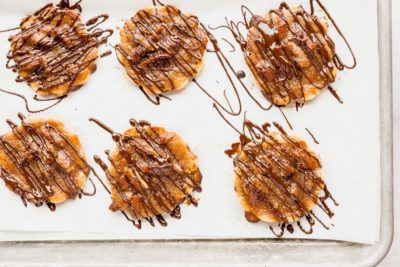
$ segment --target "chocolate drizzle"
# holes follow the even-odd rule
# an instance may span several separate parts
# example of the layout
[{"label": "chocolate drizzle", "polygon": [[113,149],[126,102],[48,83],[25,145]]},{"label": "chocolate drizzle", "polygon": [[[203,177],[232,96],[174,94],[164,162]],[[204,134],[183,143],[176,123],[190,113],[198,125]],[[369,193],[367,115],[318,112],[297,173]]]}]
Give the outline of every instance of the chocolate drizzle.
[{"label": "chocolate drizzle", "polygon": [[[59,96],[68,94],[70,91],[78,89],[81,85],[82,75],[89,75],[83,71],[87,70],[91,72],[95,71],[95,65],[98,58],[97,49],[100,45],[105,44],[108,38],[112,34],[112,30],[102,30],[96,27],[108,18],[108,15],[104,14],[91,19],[85,24],[80,21],[80,13],[82,9],[79,1],[72,6],[68,1],[63,0],[56,6],[49,4],[40,9],[31,16],[26,17],[20,24],[20,32],[10,37],[11,48],[8,54],[8,60],[6,66],[19,74],[15,81],[19,82],[26,81],[39,93],[44,95],[55,94]],[[60,92],[54,90],[60,90],[64,86],[68,87]],[[91,26],[87,31],[85,26]]]},{"label": "chocolate drizzle", "polygon": [[[199,171],[189,171],[177,157],[167,144],[167,140],[159,134],[155,128],[145,121],[129,120],[137,136],[129,134],[130,130],[123,134],[117,133],[93,117],[91,121],[110,133],[117,146],[117,150],[105,152],[110,165],[109,167],[98,155],[93,158],[105,173],[112,189],[113,203],[109,208],[114,211],[119,210],[130,214],[133,219],[125,214],[128,219],[133,222],[137,221],[134,225],[141,228],[141,219],[145,219],[154,226],[152,216],[163,226],[168,225],[163,216],[164,212],[175,218],[181,218],[179,205],[186,200],[197,206],[197,202],[191,195],[192,190],[201,191],[200,181],[202,176]],[[121,200],[115,199],[114,194]],[[177,198],[177,194],[184,197]]]},{"label": "chocolate drizzle", "polygon": [[27,99],[24,95],[17,93],[5,90],[0,88],[0,92],[15,96],[23,100],[25,104],[25,109],[26,107],[27,112],[32,113],[40,113],[50,109],[59,104],[67,96],[58,97],[50,99],[39,99],[35,94],[34,99],[35,100],[40,102],[49,101],[56,101],[56,102],[44,108],[36,110],[32,110],[29,106],[28,100]]},{"label": "chocolate drizzle", "polygon": [[[231,78],[230,72],[233,73],[236,79],[254,102],[262,109],[267,111],[271,109],[273,105],[263,106],[250,92],[250,91],[246,85],[242,80],[242,75],[240,75],[238,71],[235,70],[229,60],[221,50],[218,42],[214,35],[201,23],[203,29],[211,43],[213,47],[213,50],[208,50],[208,52],[217,54],[217,58],[225,73],[231,85],[238,100],[239,108],[237,112],[230,112],[205,90],[198,84],[199,88],[203,90],[214,102],[218,106],[226,112],[231,115],[236,115],[234,116],[241,114],[242,106],[240,98],[237,87],[233,81],[232,76]],[[225,26],[223,26],[214,28],[209,26],[210,30],[215,30]]]},{"label": "chocolate drizzle", "polygon": [[0,30],[0,33],[3,33],[17,30],[20,28],[18,27],[14,27],[16,28],[12,28],[4,30]]},{"label": "chocolate drizzle", "polygon": [[101,58],[106,57],[112,54],[112,52],[113,51],[109,50],[105,52],[100,55]]},{"label": "chocolate drizzle", "polygon": [[[300,230],[307,234],[311,234],[316,221],[326,229],[330,228],[311,210],[316,204],[331,219],[334,215],[327,203],[328,199],[332,201],[334,205],[339,205],[332,196],[320,175],[321,164],[319,158],[307,148],[303,142],[289,136],[277,122],[273,123],[279,133],[270,131],[271,124],[267,123],[259,126],[245,119],[239,143],[233,144],[231,148],[225,152],[229,157],[233,158],[236,176],[235,189],[242,204],[246,210],[246,217],[251,223],[259,220],[257,214],[264,218],[269,217],[268,221],[277,221],[280,231],[276,232],[272,226],[269,227],[276,237],[284,236],[285,229],[291,233],[295,230],[291,224],[295,221]],[[308,225],[307,228],[298,220],[304,216]]]},{"label": "chocolate drizzle", "polygon": [[[355,68],[357,63],[356,59],[351,47],[336,23],[326,9],[319,0],[310,0],[311,10],[309,14],[303,7],[292,9],[284,2],[275,10],[271,10],[265,18],[254,14],[246,5],[241,7],[243,21],[236,22],[226,19],[226,24],[213,29],[228,28],[244,53],[245,59],[262,90],[263,95],[272,103],[278,106],[285,105],[295,101],[306,101],[315,96],[315,92],[310,91],[310,86],[317,90],[321,90],[335,81],[335,69],[342,70]],[[349,65],[344,63],[336,52],[334,42],[328,35],[325,26],[314,13],[315,1],[322,10],[346,44],[352,56],[353,63]],[[306,57],[306,61],[310,63],[310,67],[303,67],[298,55]],[[247,41],[242,31],[242,26],[248,31]],[[277,26],[277,20],[281,21]]]},{"label": "chocolate drizzle", "polygon": [[[331,229],[318,217],[317,217],[313,211],[311,211],[306,215],[304,217],[306,222],[308,226],[306,227],[299,221],[296,222],[296,224],[300,230],[304,233],[308,235],[312,234],[314,232],[315,220],[324,228],[327,230]],[[278,223],[278,227],[280,230],[279,234],[276,232],[273,226],[269,226],[269,228],[274,235],[279,238],[283,237],[285,232],[286,231],[287,231],[291,234],[293,234],[295,229],[294,228],[293,224],[282,223]]]},{"label": "chocolate drizzle", "polygon": [[232,65],[227,58],[220,48],[217,40],[213,34],[206,28],[204,24],[201,23],[202,28],[211,44],[214,50],[207,50],[211,53],[214,53],[216,56],[228,79],[233,89],[236,98],[238,103],[237,111],[234,111],[229,101],[226,96],[225,91],[224,94],[225,98],[227,101],[229,106],[229,110],[223,105],[214,97],[202,86],[200,84],[197,80],[193,79],[193,80],[198,87],[200,89],[214,102],[214,106],[218,109],[218,107],[225,111],[227,113],[234,116],[241,114],[242,110],[242,105],[240,97],[236,86],[230,73],[231,72],[234,74],[236,79],[244,86],[245,86],[237,75],[235,70]]},{"label": "chocolate drizzle", "polygon": [[293,128],[288,118],[284,112],[281,107],[278,107],[278,108],[280,112],[284,118],[287,124],[292,131],[293,129]]},{"label": "chocolate drizzle", "polygon": [[345,103],[343,101],[336,91],[332,86],[328,86],[328,88],[329,92],[333,95],[340,104],[341,104]]},{"label": "chocolate drizzle", "polygon": [[296,102],[295,105],[297,113],[299,110],[299,109],[303,108],[304,104],[304,102]]},{"label": "chocolate drizzle", "polygon": [[312,138],[314,142],[314,143],[319,144],[320,144],[316,138],[315,137],[313,133],[307,128],[306,129],[306,130]]},{"label": "chocolate drizzle", "polygon": [[228,44],[231,48],[232,49],[228,52],[232,52],[231,53],[236,51],[236,49],[232,43],[225,38],[222,38],[223,41]]},{"label": "chocolate drizzle", "polygon": [[11,190],[20,196],[25,206],[27,205],[27,201],[39,206],[44,203],[53,211],[57,208],[51,200],[61,193],[64,193],[67,199],[74,199],[78,196],[84,195],[91,196],[96,193],[96,188],[92,180],[90,181],[94,189],[92,193],[84,192],[77,183],[78,176],[86,178],[90,172],[90,168],[78,147],[51,122],[44,122],[40,124],[28,122],[20,112],[18,116],[21,121],[21,127],[10,120],[6,120],[12,131],[10,134],[0,136],[0,156],[5,158],[0,160],[4,165],[0,167],[0,176]]}]

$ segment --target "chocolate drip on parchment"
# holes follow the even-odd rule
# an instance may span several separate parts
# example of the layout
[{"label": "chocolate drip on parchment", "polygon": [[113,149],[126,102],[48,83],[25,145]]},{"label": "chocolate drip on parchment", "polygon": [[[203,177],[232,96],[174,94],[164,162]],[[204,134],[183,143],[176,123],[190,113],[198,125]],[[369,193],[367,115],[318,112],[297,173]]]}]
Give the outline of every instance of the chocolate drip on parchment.
[{"label": "chocolate drip on parchment", "polygon": [[[235,173],[240,177],[244,192],[247,192],[248,197],[257,199],[257,203],[262,203],[263,208],[269,211],[279,223],[280,232],[276,232],[272,226],[269,227],[277,237],[283,237],[285,229],[291,233],[294,231],[291,221],[297,221],[298,229],[307,234],[311,234],[316,220],[326,229],[330,229],[315,213],[304,205],[305,201],[313,201],[330,219],[335,215],[326,203],[329,198],[335,205],[339,205],[332,196],[323,180],[315,170],[320,169],[321,164],[319,159],[286,133],[282,126],[275,122],[273,123],[279,133],[279,138],[276,132],[271,133],[269,122],[259,126],[245,119],[243,130],[240,135],[240,142],[233,144],[231,148],[224,153],[233,158]],[[259,222],[258,218],[250,212],[246,212],[246,218],[251,222]],[[305,216],[308,226],[304,227],[298,219]],[[317,196],[314,192],[323,192],[322,196]],[[292,193],[295,187],[300,193]]]},{"label": "chocolate drip on parchment", "polygon": [[[20,126],[8,119],[6,123],[10,126],[12,133],[17,139],[18,143],[8,141],[4,135],[0,137],[0,148],[12,163],[12,166],[0,166],[0,176],[11,190],[20,196],[26,207],[28,201],[40,207],[44,202],[53,212],[57,206],[49,200],[54,194],[56,188],[64,193],[68,199],[74,199],[83,195],[90,196],[96,194],[96,188],[93,182],[89,177],[89,179],[94,189],[91,193],[84,192],[74,181],[74,176],[81,175],[88,176],[90,172],[90,168],[86,161],[77,148],[66,136],[49,123],[45,122],[43,127],[36,127],[26,121],[24,116],[20,112],[18,116],[21,122]],[[18,177],[15,177],[10,168],[18,169]],[[60,155],[70,166],[71,169],[59,160]]]},{"label": "chocolate drip on parchment", "polygon": [[44,99],[38,98],[36,94],[33,99],[36,101],[41,102],[55,101],[55,102],[48,106],[44,108],[34,110],[30,108],[28,100],[25,96],[19,93],[14,92],[5,90],[0,88],[0,92],[10,95],[15,96],[23,100],[23,103],[24,101],[26,111],[30,113],[40,113],[50,109],[57,105],[61,103],[63,99],[65,99],[67,96],[58,97],[54,98]]},{"label": "chocolate drip on parchment", "polygon": [[[335,21],[323,5],[320,0],[310,0],[310,14],[303,8],[293,11],[286,2],[282,2],[278,9],[269,11],[269,17],[271,21],[266,21],[263,17],[256,15],[246,6],[241,7],[243,20],[238,22],[226,20],[226,24],[212,29],[228,28],[244,53],[244,56],[258,83],[261,87],[263,95],[274,105],[273,97],[275,93],[281,97],[289,97],[290,102],[296,101],[305,100],[305,94],[304,79],[308,83],[316,88],[321,89],[334,82],[335,78],[332,74],[335,68],[339,70],[352,69],[356,67],[357,62],[354,54],[347,40]],[[302,68],[298,66],[296,55],[289,52],[284,41],[279,33],[279,30],[272,22],[272,16],[278,16],[286,25],[287,29],[293,36],[291,41],[295,42],[301,50],[301,54],[306,56],[307,59],[317,71],[318,75],[318,80],[322,80],[324,86],[315,83],[313,79]],[[335,45],[332,39],[328,35],[323,24],[318,17],[314,14],[315,2],[317,3],[334,27],[344,41],[350,52],[352,57],[353,63],[350,65],[345,64],[335,50]],[[301,89],[301,97],[292,90],[292,86],[289,81],[295,82],[299,84]],[[283,12],[289,12],[293,18],[296,27],[290,24]],[[243,32],[243,28],[247,31],[255,29],[257,34],[249,34],[247,41]],[[317,47],[311,50],[310,45]],[[248,41],[252,42],[254,45],[249,45]],[[259,62],[266,62],[266,64],[259,64]],[[304,21],[305,25],[301,24],[300,21]],[[332,59],[330,53],[334,53]],[[249,95],[252,96],[250,92],[246,90]]]},{"label": "chocolate drip on parchment", "polygon": [[[221,39],[231,47],[231,50],[228,52],[232,53],[236,51],[236,49],[234,45],[229,41],[225,38],[224,37]],[[238,77],[241,78],[245,78],[243,77]]]},{"label": "chocolate drip on parchment", "polygon": [[[79,21],[80,13],[73,16],[68,10],[82,11],[79,1],[72,5],[67,1],[62,0],[56,7],[50,3],[33,14],[35,18],[32,23],[28,25],[27,23],[33,16],[29,16],[21,22],[21,32],[9,37],[9,40],[12,44],[12,48],[7,55],[8,59],[6,67],[12,69],[14,72],[23,71],[25,75],[20,75],[16,78],[16,82],[39,83],[38,89],[44,92],[61,85],[68,83],[69,87],[66,95],[72,90],[78,89],[72,86],[75,80],[78,79],[81,72],[94,64],[98,57],[87,59],[93,50],[106,43],[109,36],[113,33],[112,30],[103,30],[96,27],[108,19],[108,14],[102,14],[91,19],[85,24]],[[43,34],[39,38],[31,39],[34,35],[38,37],[38,32],[46,31],[55,20],[57,23],[50,32]],[[60,24],[65,20],[72,20],[71,24]],[[87,33],[85,27],[90,27]],[[92,72],[96,69],[89,70]]]},{"label": "chocolate drip on parchment", "polygon": [[200,84],[196,79],[192,79],[198,87],[200,89],[212,100],[214,105],[217,109],[220,108],[225,112],[231,115],[236,116],[241,114],[242,110],[242,103],[238,91],[237,87],[231,74],[233,74],[236,80],[239,81],[242,86],[246,86],[244,84],[238,76],[236,71],[228,59],[220,48],[218,41],[215,37],[207,28],[202,22],[201,24],[202,30],[203,30],[211,44],[214,49],[207,51],[215,54],[223,70],[231,85],[235,95],[238,105],[237,111],[234,111],[231,104],[229,100],[226,96],[226,92],[224,92],[224,96],[228,103],[229,109],[226,107],[219,101],[209,93],[207,89]]},{"label": "chocolate drip on parchment", "polygon": [[330,85],[329,87],[328,85],[328,88],[329,92],[335,97],[335,99],[341,104],[345,103],[343,101],[335,89]]},{"label": "chocolate drip on parchment", "polygon": [[315,144],[320,144],[318,140],[316,138],[314,134],[307,128],[305,128],[306,130],[313,140]]},{"label": "chocolate drip on parchment", "polygon": [[14,31],[19,29],[19,27],[15,27],[13,28],[6,29],[4,30],[0,30],[0,33],[2,33]]},{"label": "chocolate drip on parchment", "polygon": [[[157,207],[161,207],[164,213],[170,213],[171,217],[177,218],[181,218],[179,205],[183,202],[179,202],[172,196],[167,184],[173,185],[174,190],[178,190],[186,196],[186,200],[197,207],[197,202],[188,190],[188,187],[198,192],[201,192],[201,187],[192,176],[177,159],[170,149],[153,129],[150,123],[145,121],[138,121],[131,119],[130,123],[140,136],[137,138],[125,134],[116,133],[111,129],[97,119],[91,118],[90,120],[111,134],[112,138],[116,143],[119,154],[126,163],[125,167],[121,165],[121,160],[116,160],[110,151],[104,151],[111,166],[115,171],[110,171],[110,167],[98,156],[94,156],[95,161],[105,173],[108,181],[112,188],[119,196],[129,209],[122,211],[127,219],[132,222],[137,228],[141,228],[141,219],[145,219],[154,227],[154,222],[152,216],[142,216],[140,209],[144,209],[146,214],[155,214],[155,219],[163,226],[168,225],[162,214],[158,214]],[[127,192],[138,197],[139,203],[134,204],[132,198],[127,195]],[[126,176],[126,172],[134,174],[134,178]],[[112,204],[110,209],[115,211],[120,208],[115,209]],[[146,143],[146,147],[143,146],[142,142]],[[127,213],[131,215],[133,219],[129,217]]]}]

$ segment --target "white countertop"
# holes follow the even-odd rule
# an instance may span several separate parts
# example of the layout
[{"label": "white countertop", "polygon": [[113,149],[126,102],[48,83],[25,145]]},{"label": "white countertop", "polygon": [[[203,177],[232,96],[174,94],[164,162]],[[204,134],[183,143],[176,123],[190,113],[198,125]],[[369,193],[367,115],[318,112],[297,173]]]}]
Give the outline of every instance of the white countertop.
[{"label": "white countertop", "polygon": [[386,258],[380,266],[385,267],[400,266],[400,231],[398,227],[400,219],[400,207],[399,203],[400,199],[400,184],[399,182],[400,166],[400,99],[400,26],[400,0],[393,0],[393,73],[394,98],[393,100],[394,106],[394,142],[395,146],[394,151],[394,171],[395,179],[394,183],[395,203],[394,205],[395,209],[395,235],[393,245],[391,250]]}]

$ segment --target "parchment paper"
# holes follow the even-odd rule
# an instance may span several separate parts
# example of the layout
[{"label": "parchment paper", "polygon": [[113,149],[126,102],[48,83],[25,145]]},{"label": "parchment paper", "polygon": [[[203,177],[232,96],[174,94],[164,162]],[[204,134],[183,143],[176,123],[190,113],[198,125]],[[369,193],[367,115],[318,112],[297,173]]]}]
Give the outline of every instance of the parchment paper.
[{"label": "parchment paper", "polygon": [[[58,206],[56,212],[51,212],[45,207],[37,208],[32,205],[25,209],[18,196],[6,189],[4,182],[0,180],[0,240],[78,239],[121,238],[133,239],[138,238],[255,238],[274,237],[265,223],[251,224],[246,221],[233,189],[233,172],[232,161],[222,152],[239,138],[222,120],[212,107],[212,102],[192,83],[184,91],[170,95],[172,101],[164,100],[160,106],[155,106],[146,100],[140,91],[124,77],[124,71],[113,54],[99,61],[97,70],[85,86],[54,108],[34,117],[52,117],[63,121],[69,129],[78,134],[91,164],[95,165],[92,159],[94,154],[103,155],[103,151],[114,146],[109,134],[88,121],[88,117],[95,117],[103,121],[117,131],[124,131],[129,125],[129,118],[144,119],[178,133],[185,138],[194,153],[198,155],[203,176],[202,190],[198,208],[182,206],[182,220],[167,218],[168,227],[152,227],[144,222],[142,230],[136,230],[120,213],[109,212],[110,197],[97,182],[98,192],[95,196],[67,202]],[[326,90],[316,99],[297,112],[294,108],[283,109],[295,129],[290,131],[278,109],[265,112],[260,109],[240,90],[247,117],[255,122],[276,121],[285,126],[286,130],[306,140],[321,155],[327,185],[341,206],[333,208],[336,214],[330,221],[324,213],[316,209],[316,213],[332,228],[328,231],[317,224],[312,235],[306,235],[297,229],[294,234],[285,234],[287,238],[331,239],[367,243],[375,243],[379,235],[380,192],[379,163],[379,83],[377,12],[377,1],[371,0],[336,1],[324,0],[325,4],[344,32],[356,53],[358,64],[356,69],[339,73],[334,86],[344,101],[343,106]],[[244,3],[256,13],[264,15],[270,8],[278,8],[280,1],[237,0],[215,1],[176,1],[167,2],[175,4],[186,13],[195,14],[207,25],[217,26],[223,24],[225,15],[231,19],[241,19],[240,6]],[[139,8],[151,6],[151,1],[140,0],[134,1],[122,0],[112,1],[84,0],[83,5],[83,20],[102,13],[110,13],[110,19],[101,27],[111,27],[116,31],[109,43],[115,44],[120,40],[116,26],[123,26],[123,20],[132,17]],[[197,80],[223,102],[222,92],[226,89],[232,102],[236,105],[227,79],[215,56],[209,53],[205,57],[205,68]],[[25,15],[33,13],[49,1],[0,0],[0,29],[15,27]],[[31,99],[34,93],[26,84],[14,82],[15,74],[5,68],[6,54],[9,48],[8,33],[1,33],[0,38],[0,88],[21,93]],[[5,122],[7,118],[17,121],[16,112],[26,112],[22,100],[0,93],[0,133],[10,131]],[[266,103],[253,83],[250,72],[243,59],[239,48],[233,53],[229,53],[230,47],[224,42],[220,42],[221,47],[237,70],[244,70],[247,75],[245,81],[262,102]],[[341,40],[334,34],[339,54],[350,60]],[[219,38],[224,37],[234,43],[233,39],[227,29],[212,32]],[[306,131],[306,127],[312,131],[321,144],[316,145]],[[308,1],[287,1],[293,5],[302,4],[308,9]],[[244,116],[230,119],[239,127]],[[31,100],[32,108],[41,106]]]}]

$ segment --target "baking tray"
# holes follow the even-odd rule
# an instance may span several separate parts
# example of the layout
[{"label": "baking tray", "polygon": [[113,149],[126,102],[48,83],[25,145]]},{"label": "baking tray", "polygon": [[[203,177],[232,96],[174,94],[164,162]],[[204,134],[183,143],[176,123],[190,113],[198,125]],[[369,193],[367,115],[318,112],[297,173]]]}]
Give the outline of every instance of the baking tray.
[{"label": "baking tray", "polygon": [[113,240],[101,241],[64,241],[0,242],[0,266],[53,266],[57,265],[66,266],[163,266],[169,265],[200,266],[220,266],[224,265],[253,266],[373,266],[378,264],[388,252],[392,243],[394,223],[393,218],[393,136],[392,85],[391,0],[378,0],[379,51],[380,59],[380,113],[381,209],[381,222],[379,242],[374,245],[365,245],[346,242],[274,239],[236,239],[214,240],[210,239],[198,240],[154,240],[132,241]]}]

